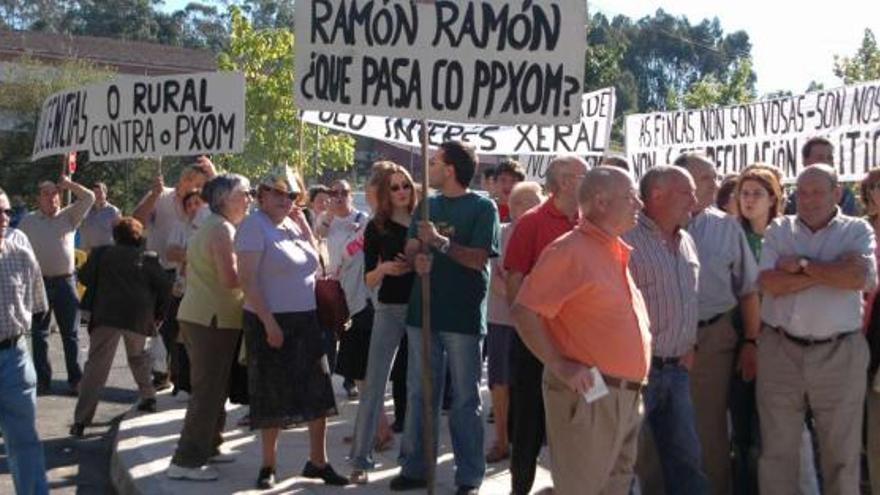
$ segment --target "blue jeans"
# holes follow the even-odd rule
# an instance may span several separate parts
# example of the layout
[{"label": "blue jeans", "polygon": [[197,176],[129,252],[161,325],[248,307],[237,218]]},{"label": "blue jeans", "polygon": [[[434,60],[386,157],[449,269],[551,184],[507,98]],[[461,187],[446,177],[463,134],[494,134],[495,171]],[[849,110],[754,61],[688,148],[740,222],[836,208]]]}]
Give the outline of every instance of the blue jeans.
[{"label": "blue jeans", "polygon": [[[448,420],[456,467],[455,482],[457,486],[479,487],[482,483],[486,467],[483,451],[484,443],[484,433],[481,412],[480,384],[482,367],[481,350],[482,336],[444,332],[432,332],[431,349],[432,396],[433,434],[436,459],[438,445],[439,417],[447,364],[449,368],[452,393],[452,402]],[[422,352],[422,329],[407,327],[409,360],[407,373],[408,403],[400,454],[402,476],[415,479],[425,479],[427,475],[427,465],[424,457],[422,367],[425,359]]]},{"label": "blue jeans", "polygon": [[371,469],[375,466],[372,458],[373,440],[376,433],[378,417],[382,414],[386,385],[399,344],[406,331],[405,321],[407,308],[407,304],[398,304],[392,305],[377,303],[375,307],[372,333],[369,348],[365,381],[360,391],[360,402],[357,414],[350,456],[352,466],[356,469]]},{"label": "blue jeans", "polygon": [[36,385],[35,372],[23,338],[19,338],[17,345],[0,351],[0,426],[8,457],[8,463],[17,494],[43,494],[48,493],[43,447],[38,436],[35,423]]},{"label": "blue jeans", "polygon": [[76,280],[74,276],[65,277],[49,277],[44,279],[49,306],[49,310],[44,313],[35,314],[32,325],[32,341],[34,365],[39,385],[48,387],[52,377],[52,370],[48,356],[48,349],[49,327],[51,318],[49,314],[53,312],[61,334],[67,372],[67,380],[70,385],[76,385],[81,379],[82,371],[78,361],[78,352],[79,304],[76,291]]},{"label": "blue jeans", "polygon": [[701,447],[695,424],[695,415],[690,393],[689,374],[681,365],[667,365],[662,367],[652,366],[644,396],[646,419],[653,435],[662,467],[666,495],[685,494],[708,494],[708,480],[701,467]]}]

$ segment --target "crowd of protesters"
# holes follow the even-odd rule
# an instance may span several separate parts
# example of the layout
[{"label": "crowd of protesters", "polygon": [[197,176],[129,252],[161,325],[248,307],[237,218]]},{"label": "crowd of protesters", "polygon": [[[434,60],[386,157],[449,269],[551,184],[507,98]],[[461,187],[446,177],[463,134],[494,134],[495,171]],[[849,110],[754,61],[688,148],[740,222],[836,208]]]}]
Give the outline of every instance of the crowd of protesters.
[{"label": "crowd of protesters", "polygon": [[[880,337],[875,230],[880,227],[880,168],[869,172],[855,191],[838,182],[831,142],[814,137],[802,149],[804,167],[787,196],[777,167],[757,162],[721,180],[709,156],[690,152],[633,180],[626,159],[614,156],[591,168],[581,157],[559,156],[547,165],[544,184],[528,181],[522,167],[511,159],[481,170],[482,194],[469,189],[480,167],[470,146],[445,141],[430,157],[427,206],[419,203],[419,189],[407,169],[386,160],[374,164],[364,192],[371,212],[356,209],[351,184],[343,179],[306,189],[302,177],[283,164],[254,180],[217,170],[206,156],[185,169],[174,187],[166,187],[160,175],[129,217],[110,204],[105,183],[89,189],[67,178],[39,184],[38,207],[13,228],[10,198],[0,190],[0,288],[6,309],[0,329],[0,419],[16,489],[21,493],[45,493],[45,467],[34,423],[35,395],[52,392],[47,339],[52,315],[63,339],[69,393],[79,395],[70,434],[80,438],[91,423],[120,338],[139,391],[138,411],[156,412],[156,392],[169,387],[188,394],[187,411],[167,476],[207,482],[220,476],[212,464],[236,460],[222,448],[226,400],[248,405],[247,425],[259,432],[262,460],[255,484],[260,490],[275,487],[278,436],[290,424],[307,424],[310,450],[301,475],[333,485],[369,484],[375,452],[392,448],[398,432],[400,472],[388,486],[392,492],[426,488],[432,467],[424,445],[433,437],[436,456],[441,409],[447,412],[458,494],[478,493],[489,465],[509,460],[512,494],[530,494],[542,446],[547,445],[555,494],[627,494],[638,484],[642,494],[858,493],[863,479],[880,488]],[[326,444],[327,418],[338,413],[331,374],[342,375],[348,397],[360,399],[350,442],[350,475],[340,475],[329,462]],[[423,282],[430,287],[430,355],[423,353]],[[83,370],[76,359],[81,312],[90,332],[88,357]],[[77,273],[74,268],[74,235],[78,228],[89,258]],[[387,382],[393,381],[394,421],[385,416]],[[485,366],[492,411],[485,415],[481,397]],[[485,416],[494,423],[489,450],[484,452]],[[62,208],[60,191],[71,190],[76,201]],[[434,431],[425,436],[424,419],[431,417]],[[33,358],[22,337],[31,333]],[[79,301],[76,281],[87,287]]]}]

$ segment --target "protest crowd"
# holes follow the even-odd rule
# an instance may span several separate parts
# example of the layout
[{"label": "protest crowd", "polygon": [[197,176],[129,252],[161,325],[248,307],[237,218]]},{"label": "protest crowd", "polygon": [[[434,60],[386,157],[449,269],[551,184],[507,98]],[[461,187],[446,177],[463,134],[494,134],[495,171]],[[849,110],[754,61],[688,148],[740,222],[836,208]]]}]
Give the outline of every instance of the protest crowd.
[{"label": "protest crowd", "polygon": [[[244,425],[259,431],[263,466],[254,478],[257,489],[274,487],[278,436],[290,424],[307,424],[310,449],[301,475],[330,485],[369,484],[374,452],[399,447],[400,473],[389,482],[391,492],[426,488],[432,460],[426,454],[424,420],[431,419],[436,439],[442,411],[448,418],[458,494],[478,493],[488,465],[509,460],[512,494],[530,494],[542,445],[548,446],[554,493],[681,493],[685,494],[796,493],[813,486],[828,494],[857,494],[863,479],[880,488],[880,341],[875,230],[880,227],[880,169],[872,169],[853,192],[838,181],[831,142],[815,137],[802,146],[804,168],[787,196],[777,167],[757,162],[723,179],[707,155],[686,152],[667,165],[651,167],[634,183],[626,158],[610,155],[594,168],[573,154],[550,160],[544,184],[528,181],[521,165],[512,159],[482,170],[470,145],[444,141],[429,158],[429,221],[422,221],[419,187],[406,169],[388,160],[375,163],[365,189],[370,212],[355,209],[351,185],[345,179],[307,189],[298,172],[283,164],[254,179],[219,171],[202,155],[168,188],[160,175],[129,217],[108,201],[112,194],[102,182],[89,189],[66,177],[37,185],[38,209],[15,219],[6,193],[0,191],[0,285],[4,300],[1,381],[7,401],[0,415],[12,473],[18,493],[47,492],[42,450],[35,426],[35,395],[51,393],[52,372],[47,356],[50,321],[54,316],[64,347],[68,392],[79,396],[69,434],[81,438],[93,419],[120,338],[140,396],[136,409],[155,413],[157,391],[188,394],[187,411],[167,477],[207,482],[219,478],[213,463],[236,461],[221,445],[227,399],[250,408]],[[348,397],[360,399],[350,441],[350,472],[340,475],[342,459],[327,458],[327,420],[338,413],[331,374],[344,376]],[[430,279],[430,355],[423,354],[422,282]],[[76,358],[79,320],[88,325],[90,346],[82,369]],[[75,271],[73,236],[78,229],[88,260]],[[394,417],[389,421],[384,410],[387,381],[393,381]],[[492,407],[480,403],[485,364]],[[62,208],[61,192],[70,190],[75,200]],[[430,369],[430,398],[421,377]],[[484,452],[484,435],[492,436],[491,448]],[[469,189],[479,181],[486,194]],[[87,287],[79,299],[76,281]],[[31,334],[32,356],[23,337]]]}]

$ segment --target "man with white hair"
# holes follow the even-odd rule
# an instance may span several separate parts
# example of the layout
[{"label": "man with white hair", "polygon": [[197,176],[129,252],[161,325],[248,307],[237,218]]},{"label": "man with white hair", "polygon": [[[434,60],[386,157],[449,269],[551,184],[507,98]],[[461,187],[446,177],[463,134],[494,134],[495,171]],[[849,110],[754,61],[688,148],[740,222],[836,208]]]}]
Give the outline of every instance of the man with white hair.
[{"label": "man with white hair", "polygon": [[798,486],[799,449],[804,415],[808,405],[815,418],[825,494],[858,493],[863,409],[867,382],[868,347],[859,330],[862,325],[862,292],[872,291],[877,283],[874,231],[865,220],[844,215],[838,206],[842,191],[833,167],[819,163],[803,170],[797,179],[798,215],[785,216],[775,221],[766,232],[761,256],[759,284],[764,295],[761,315],[764,323],[758,345],[758,365],[757,398],[763,448],[759,461],[759,485],[762,493],[792,493]]},{"label": "man with white hair", "polygon": [[[647,309],[627,267],[631,248],[619,238],[634,226],[642,204],[630,177],[621,169],[598,166],[587,173],[579,189],[579,202],[583,216],[579,226],[547,247],[519,291],[513,311],[518,333],[529,348],[545,365],[543,384],[548,439],[553,465],[552,475],[555,494],[628,494],[632,484],[642,410],[641,394],[650,364],[651,342]],[[591,399],[586,396],[598,383],[599,375],[607,387],[607,394]]]},{"label": "man with white hair", "polygon": [[[564,155],[553,159],[547,167],[546,188],[550,195],[541,205],[526,212],[516,223],[507,244],[502,265],[506,273],[505,284],[507,301],[511,308],[524,279],[531,271],[545,247],[564,234],[570,231],[578,224],[579,214],[577,195],[579,186],[588,169],[586,162],[578,156]],[[511,490],[514,495],[526,495],[531,492],[535,477],[537,459],[545,439],[544,403],[541,388],[543,365],[529,350],[515,333],[511,339],[510,362],[509,409],[508,413],[511,448],[510,470],[511,474]]]},{"label": "man with white hair", "polygon": [[[82,371],[78,361],[78,346],[79,314],[74,267],[74,239],[75,233],[96,199],[92,191],[62,175],[57,184],[49,181],[39,183],[39,208],[22,219],[18,228],[27,235],[40,266],[48,297],[49,310],[34,316],[32,324],[32,340],[34,364],[36,370],[38,395],[50,392],[52,370],[48,356],[48,342],[51,311],[59,328],[63,345],[69,390],[73,394],[77,393]],[[61,192],[65,190],[71,191],[77,200],[62,209]]]}]

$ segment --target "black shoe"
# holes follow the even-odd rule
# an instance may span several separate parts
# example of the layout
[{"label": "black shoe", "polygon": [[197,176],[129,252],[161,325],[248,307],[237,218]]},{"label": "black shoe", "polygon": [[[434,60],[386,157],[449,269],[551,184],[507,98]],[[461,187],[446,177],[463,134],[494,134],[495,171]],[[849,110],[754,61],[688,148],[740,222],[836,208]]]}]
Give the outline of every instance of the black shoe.
[{"label": "black shoe", "polygon": [[404,429],[404,422],[402,421],[395,421],[391,426],[392,431],[395,433],[402,433]]},{"label": "black shoe", "polygon": [[275,475],[273,467],[262,467],[259,472],[258,479],[257,477],[256,487],[259,489],[269,489],[274,487],[275,483]]},{"label": "black shoe", "polygon": [[302,476],[306,478],[322,479],[326,485],[344,486],[349,484],[349,480],[335,472],[331,465],[328,462],[324,467],[320,468],[308,460],[302,472]]},{"label": "black shoe", "polygon": [[78,438],[82,438],[84,435],[85,424],[81,423],[74,423],[70,428],[69,432],[70,436]]},{"label": "black shoe", "polygon": [[389,487],[391,491],[406,491],[419,489],[423,489],[427,487],[427,481],[425,480],[411,478],[401,475],[399,475],[391,480]]},{"label": "black shoe", "polygon": [[142,400],[137,406],[137,410],[142,412],[155,413],[157,410],[157,404],[155,398],[146,398]]},{"label": "black shoe", "polygon": [[459,486],[456,491],[456,495],[479,495],[479,488],[477,487],[463,486]]}]

